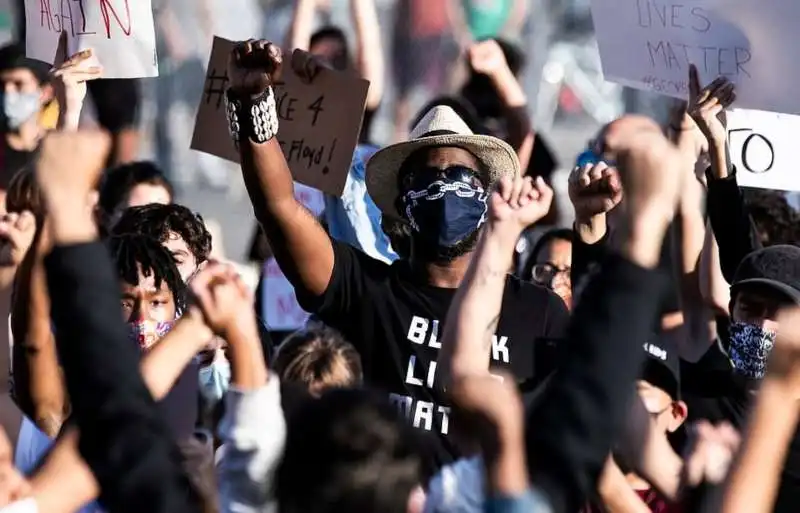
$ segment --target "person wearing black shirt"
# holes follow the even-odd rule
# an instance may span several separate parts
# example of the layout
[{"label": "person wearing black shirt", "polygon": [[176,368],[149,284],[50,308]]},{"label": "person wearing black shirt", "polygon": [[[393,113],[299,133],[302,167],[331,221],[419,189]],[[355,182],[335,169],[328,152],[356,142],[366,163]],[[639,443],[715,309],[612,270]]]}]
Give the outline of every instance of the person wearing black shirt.
[{"label": "person wearing black shirt", "polygon": [[0,128],[3,136],[0,142],[0,187],[3,191],[3,196],[11,178],[16,172],[32,162],[38,149],[39,141],[45,130],[39,119],[39,115],[44,106],[54,99],[54,90],[50,82],[49,66],[41,62],[26,58],[24,46],[8,45],[0,49],[0,87],[2,99],[2,109],[0,109]]},{"label": "person wearing black shirt", "polygon": [[[384,216],[402,220],[411,226],[412,256],[389,265],[370,258],[347,245],[331,240],[315,218],[294,199],[292,176],[275,137],[258,144],[246,136],[238,138],[244,178],[256,215],[263,227],[279,265],[294,286],[300,306],[317,314],[322,321],[342,332],[362,356],[365,382],[386,392],[414,426],[437,437],[425,436],[431,443],[428,461],[435,468],[459,455],[448,436],[451,432],[448,403],[437,381],[437,358],[443,321],[455,293],[464,276],[486,217],[488,191],[502,176],[519,176],[519,162],[513,149],[498,138],[474,135],[452,109],[440,107],[427,113],[408,141],[379,150],[369,161],[366,174],[367,189]],[[534,353],[541,338],[560,339],[569,316],[565,304],[550,290],[509,277],[502,303],[501,316],[491,344],[491,364],[509,369],[523,388],[534,381]],[[228,98],[231,106],[244,100],[242,112],[249,111],[245,103],[270,87],[270,75],[263,71],[281,66],[278,47],[264,41],[238,47],[257,68],[249,69],[234,59]],[[295,63],[302,74],[303,63]]]}]

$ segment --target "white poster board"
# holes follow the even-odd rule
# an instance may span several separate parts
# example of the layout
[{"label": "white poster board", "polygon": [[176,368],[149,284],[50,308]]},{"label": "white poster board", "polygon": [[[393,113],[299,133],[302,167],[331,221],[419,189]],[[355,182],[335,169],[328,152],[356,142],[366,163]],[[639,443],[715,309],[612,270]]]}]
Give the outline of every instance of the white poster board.
[{"label": "white poster board", "polygon": [[720,75],[725,75],[737,85],[737,107],[788,113],[800,113],[800,98],[794,85],[800,77],[800,62],[789,49],[795,45],[800,17],[800,2],[793,0],[592,0],[592,13],[605,79],[617,83],[674,97],[685,98],[688,94],[688,65],[696,64],[703,84]]},{"label": "white poster board", "polygon": [[727,113],[728,136],[732,163],[737,167],[737,182],[741,186],[790,191],[800,191],[800,170],[793,156],[798,145],[797,136],[800,132],[800,116],[794,116],[754,110],[735,109]]},{"label": "white poster board", "polygon": [[[274,258],[269,258],[265,264],[264,269],[264,280],[262,291],[263,319],[270,330],[291,331],[304,327],[309,315],[297,303],[294,288],[282,272]],[[325,207],[324,195],[321,191],[295,182],[295,198],[316,216],[320,216]]]},{"label": "white poster board", "polygon": [[81,50],[91,48],[104,70],[103,78],[133,78],[158,76],[155,33],[151,0],[25,0],[26,18],[26,52],[28,57],[53,64],[61,33],[65,33],[67,38],[66,55],[70,56]]}]

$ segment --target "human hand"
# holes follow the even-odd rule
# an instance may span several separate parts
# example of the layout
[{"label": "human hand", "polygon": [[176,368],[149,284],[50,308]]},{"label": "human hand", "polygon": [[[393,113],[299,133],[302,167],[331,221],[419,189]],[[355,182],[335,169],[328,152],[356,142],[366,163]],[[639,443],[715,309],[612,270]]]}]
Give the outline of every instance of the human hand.
[{"label": "human hand", "polygon": [[202,269],[193,279],[189,285],[193,298],[192,307],[197,309],[201,313],[205,323],[216,335],[229,341],[229,334],[235,331],[255,329],[255,314],[253,310],[253,298],[251,292],[243,282],[232,266],[218,263],[211,263]]},{"label": "human hand", "polygon": [[707,140],[709,145],[723,148],[727,140],[727,132],[724,122],[724,110],[734,102],[736,97],[735,86],[724,76],[719,77],[705,87],[701,88],[697,69],[694,65],[690,65],[689,72],[689,99],[687,111]]},{"label": "human hand", "polygon": [[304,83],[311,83],[316,77],[322,69],[332,69],[329,63],[322,59],[308,52],[299,50],[295,50],[292,55],[290,63],[293,71]]},{"label": "human hand", "polygon": [[529,177],[504,177],[498,184],[497,188],[491,195],[489,201],[489,223],[494,226],[506,227],[518,235],[526,228],[542,218],[549,212],[553,198],[553,191],[540,176],[533,180]]},{"label": "human hand", "polygon": [[616,161],[626,199],[628,217],[634,219],[658,220],[666,225],[673,218],[683,184],[684,177],[682,156],[676,146],[665,137],[659,125],[649,118],[638,115],[626,115],[605,126],[596,140],[596,152],[606,159]]},{"label": "human hand", "polygon": [[0,507],[3,507],[30,496],[32,489],[30,484],[26,478],[18,471],[14,465],[14,452],[6,433],[1,427],[0,429]]},{"label": "human hand", "polygon": [[509,439],[522,439],[524,424],[524,409],[514,378],[507,374],[493,375],[487,372],[483,374],[453,377],[452,385],[448,391],[455,407],[462,413],[475,432],[484,450],[484,455],[489,459],[497,455],[499,441]]},{"label": "human hand", "polygon": [[694,488],[705,482],[713,485],[722,483],[727,475],[734,457],[741,442],[741,436],[730,424],[724,423],[714,426],[707,421],[700,421],[692,427],[684,458],[684,465],[682,483],[683,487]]},{"label": "human hand", "polygon": [[508,65],[501,47],[495,40],[491,39],[485,41],[473,43],[470,45],[467,51],[470,65],[475,72],[489,76],[495,76],[505,71],[509,71]]},{"label": "human hand", "polygon": [[6,214],[0,218],[0,267],[16,267],[21,264],[32,244],[36,233],[36,221],[34,215],[28,211],[24,211],[21,213],[10,213]]},{"label": "human hand", "polygon": [[585,222],[596,216],[606,214],[615,208],[621,201],[623,197],[622,183],[617,169],[609,166],[603,161],[598,163],[581,167],[575,167],[570,174],[568,181],[568,194],[574,208],[576,219]]},{"label": "human hand", "polygon": [[87,81],[102,78],[103,68],[99,64],[94,57],[92,49],[88,49],[79,52],[73,55],[51,72],[56,84],[63,88],[64,99],[67,106],[78,106],[82,105],[87,93]]},{"label": "human hand", "polygon": [[42,142],[40,154],[36,167],[36,178],[48,206],[55,201],[68,201],[80,206],[81,210],[86,210],[92,193],[95,189],[106,162],[110,149],[110,138],[106,133],[98,131],[83,131],[79,132],[54,132],[47,135]]},{"label": "human hand", "polygon": [[240,42],[235,45],[229,57],[228,66],[229,87],[235,94],[249,95],[253,97],[259,96],[279,78],[282,68],[283,59],[281,50],[277,45],[265,40],[251,40]]}]

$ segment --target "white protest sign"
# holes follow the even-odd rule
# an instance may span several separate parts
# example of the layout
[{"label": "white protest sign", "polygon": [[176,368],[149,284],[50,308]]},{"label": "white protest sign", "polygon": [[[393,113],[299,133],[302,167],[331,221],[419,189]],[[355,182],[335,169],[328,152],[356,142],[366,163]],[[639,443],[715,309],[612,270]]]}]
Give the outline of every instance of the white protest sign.
[{"label": "white protest sign", "polygon": [[[274,258],[269,258],[265,264],[262,292],[263,317],[268,327],[273,330],[292,331],[304,326],[309,316],[297,303],[294,288],[282,272]],[[324,195],[321,191],[295,182],[295,198],[316,216],[320,216],[325,207]]]},{"label": "white protest sign", "polygon": [[737,183],[742,186],[791,191],[800,191],[800,173],[794,157],[797,144],[797,135],[800,131],[800,116],[794,116],[761,111],[735,109],[727,113],[727,124],[731,158],[732,162],[737,168]]},{"label": "white protest sign", "polygon": [[800,78],[800,63],[790,50],[797,40],[797,23],[800,18],[800,2],[793,0],[592,0],[592,13],[605,79],[625,85],[679,98],[687,98],[688,64],[695,64],[704,84],[723,74],[737,85],[737,107],[800,114],[800,97],[797,93],[796,83]]},{"label": "white protest sign", "polygon": [[66,34],[67,41],[66,54],[70,56],[79,51],[90,48],[104,69],[103,78],[133,78],[158,76],[155,33],[151,0],[25,0],[26,18],[26,53],[28,57],[53,64],[62,32]]}]

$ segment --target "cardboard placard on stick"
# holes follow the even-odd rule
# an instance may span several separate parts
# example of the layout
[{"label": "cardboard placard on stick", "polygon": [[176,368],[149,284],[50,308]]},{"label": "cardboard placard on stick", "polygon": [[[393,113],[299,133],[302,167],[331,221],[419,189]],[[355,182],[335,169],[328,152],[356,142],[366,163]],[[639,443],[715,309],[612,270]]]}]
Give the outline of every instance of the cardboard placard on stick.
[{"label": "cardboard placard on stick", "polygon": [[[336,196],[340,196],[345,184],[354,151],[358,141],[369,82],[353,75],[321,68],[310,83],[305,83],[292,70],[288,57],[284,57],[281,81],[274,86],[279,122],[278,140],[291,170],[294,180]],[[239,155],[228,133],[224,96],[228,83],[227,62],[234,43],[215,36],[207,72],[203,95],[198,111],[191,148],[239,163]]]}]

